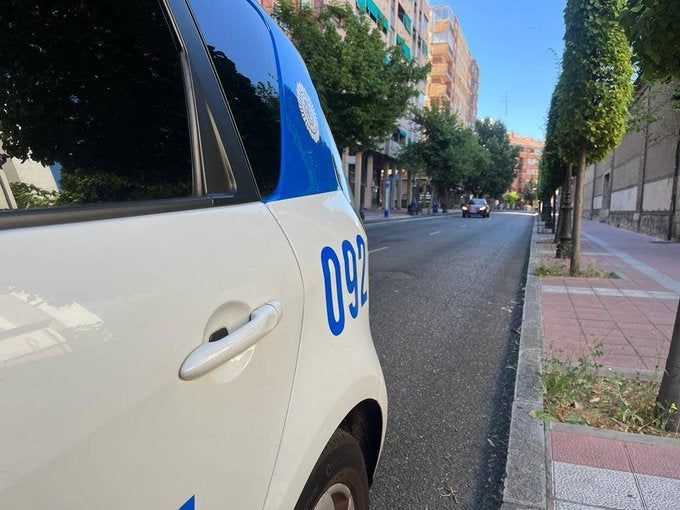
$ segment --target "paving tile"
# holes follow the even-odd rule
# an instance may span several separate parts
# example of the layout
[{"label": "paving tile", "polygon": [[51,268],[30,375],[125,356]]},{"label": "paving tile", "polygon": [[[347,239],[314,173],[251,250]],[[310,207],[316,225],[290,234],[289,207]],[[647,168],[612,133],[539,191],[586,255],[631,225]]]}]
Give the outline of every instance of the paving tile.
[{"label": "paving tile", "polygon": [[555,501],[554,509],[557,510],[601,510],[601,507],[595,507],[574,503],[562,501]]},{"label": "paving tile", "polygon": [[630,345],[616,344],[604,343],[602,347],[605,356],[612,355],[638,356],[640,356],[640,353],[634,347]]},{"label": "paving tile", "polygon": [[678,510],[680,507],[680,480],[646,475],[636,475],[644,501],[649,509],[660,510]]},{"label": "paving tile", "polygon": [[[668,478],[680,479],[680,446],[650,444],[627,442],[625,448],[629,455],[634,472],[641,474],[665,477]],[[680,497],[678,501],[680,507]]]},{"label": "paving tile", "polygon": [[643,361],[648,370],[663,370],[665,366],[666,362],[666,356],[662,357],[642,357]]},{"label": "paving tile", "polygon": [[648,368],[641,357],[635,356],[613,355],[605,355],[598,361],[606,367],[621,368],[631,368],[637,370],[644,370]]},{"label": "paving tile", "polygon": [[631,471],[626,450],[622,441],[568,432],[552,430],[551,435],[551,452],[553,460],[573,464],[577,464],[622,471]]},{"label": "paving tile", "polygon": [[669,345],[665,344],[660,345],[657,347],[652,347],[640,346],[636,345],[635,348],[639,355],[646,358],[661,358],[665,359],[668,355],[669,349]]},{"label": "paving tile", "polygon": [[642,502],[636,486],[633,473],[558,462],[553,462],[553,477],[554,493],[556,498],[582,504],[626,510],[643,510]]}]

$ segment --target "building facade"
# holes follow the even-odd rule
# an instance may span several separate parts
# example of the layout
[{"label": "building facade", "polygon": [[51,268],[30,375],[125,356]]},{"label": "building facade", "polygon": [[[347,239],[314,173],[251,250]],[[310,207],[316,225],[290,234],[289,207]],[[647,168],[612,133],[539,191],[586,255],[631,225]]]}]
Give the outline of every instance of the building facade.
[{"label": "building facade", "polygon": [[515,168],[516,176],[509,190],[514,191],[522,195],[526,192],[527,183],[532,182],[534,187],[536,186],[538,181],[539,163],[544,147],[544,142],[532,138],[519,135],[513,132],[508,132],[510,144],[519,148],[520,150],[517,167]]},{"label": "building facade", "polygon": [[431,7],[431,14],[429,51],[432,67],[427,86],[427,98],[429,103],[436,102],[448,105],[466,127],[472,128],[476,119],[479,81],[479,68],[471,53],[458,20],[449,5],[439,5]]},{"label": "building facade", "polygon": [[660,238],[680,242],[680,185],[678,177],[680,170],[680,112],[676,108],[676,101],[672,98],[674,86],[658,84],[652,87],[639,90],[633,110],[641,120],[628,131],[620,144],[601,161],[587,167],[584,188],[584,217]]}]

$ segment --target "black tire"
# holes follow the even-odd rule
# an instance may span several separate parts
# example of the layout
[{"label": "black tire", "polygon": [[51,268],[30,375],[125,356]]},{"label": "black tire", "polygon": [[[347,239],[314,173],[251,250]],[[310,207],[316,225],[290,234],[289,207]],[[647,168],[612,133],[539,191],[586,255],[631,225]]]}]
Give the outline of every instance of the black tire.
[{"label": "black tire", "polygon": [[356,510],[369,510],[369,485],[367,472],[362,451],[356,439],[348,433],[342,430],[337,430],[329,441],[313,469],[296,505],[295,510],[313,510],[321,498],[330,488],[342,483],[350,490]]}]

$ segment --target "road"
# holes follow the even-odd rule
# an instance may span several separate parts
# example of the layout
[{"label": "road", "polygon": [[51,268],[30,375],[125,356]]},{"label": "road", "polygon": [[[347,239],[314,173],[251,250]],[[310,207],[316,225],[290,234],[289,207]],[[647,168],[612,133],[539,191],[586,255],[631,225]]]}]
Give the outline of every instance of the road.
[{"label": "road", "polygon": [[378,510],[409,510],[469,508],[498,508],[500,504],[519,335],[517,329],[521,323],[521,302],[533,217],[527,214],[498,212],[487,218],[462,218],[459,213],[432,218],[369,224],[367,230],[370,259],[370,309],[373,338],[384,370],[389,395],[389,421],[385,446],[371,492],[371,508]]}]

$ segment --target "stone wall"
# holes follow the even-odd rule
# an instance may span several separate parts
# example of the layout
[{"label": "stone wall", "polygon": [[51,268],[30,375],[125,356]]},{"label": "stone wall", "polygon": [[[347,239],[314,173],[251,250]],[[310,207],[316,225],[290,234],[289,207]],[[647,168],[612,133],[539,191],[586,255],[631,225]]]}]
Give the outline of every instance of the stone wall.
[{"label": "stone wall", "polygon": [[[630,129],[620,144],[601,161],[588,167],[585,176],[584,217],[660,238],[680,241],[680,182],[677,176],[678,168],[677,160],[680,156],[680,113],[671,95],[676,86],[658,84],[640,91],[632,108],[633,118]],[[675,213],[671,222],[671,207],[674,182],[676,187],[675,200]]]}]

